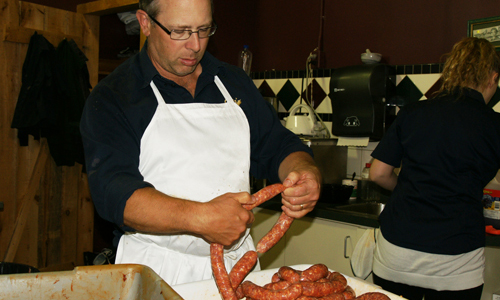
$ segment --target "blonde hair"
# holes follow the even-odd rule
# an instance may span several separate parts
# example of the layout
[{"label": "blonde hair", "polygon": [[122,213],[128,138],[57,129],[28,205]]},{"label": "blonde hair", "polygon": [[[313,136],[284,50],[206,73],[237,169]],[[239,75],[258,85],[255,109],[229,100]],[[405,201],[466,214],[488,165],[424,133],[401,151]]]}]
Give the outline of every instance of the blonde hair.
[{"label": "blonde hair", "polygon": [[500,69],[500,58],[496,52],[494,47],[490,42],[485,39],[479,38],[469,37],[463,39],[454,45],[451,52],[445,55],[447,57],[441,77],[442,85],[437,93],[451,94],[456,88],[460,88],[460,94],[465,87],[484,88],[488,83],[491,73],[495,72],[499,73]]}]

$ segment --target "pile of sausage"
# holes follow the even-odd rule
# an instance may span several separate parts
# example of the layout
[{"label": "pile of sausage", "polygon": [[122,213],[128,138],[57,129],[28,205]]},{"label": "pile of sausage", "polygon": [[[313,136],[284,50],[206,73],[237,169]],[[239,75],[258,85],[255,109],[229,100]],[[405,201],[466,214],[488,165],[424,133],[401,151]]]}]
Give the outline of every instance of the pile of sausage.
[{"label": "pile of sausage", "polygon": [[323,264],[316,264],[303,271],[301,271],[285,266],[280,268],[272,277],[271,282],[261,287],[249,281],[244,281],[241,285],[242,294],[247,300],[276,299],[286,299],[309,300],[319,299],[328,300],[346,300],[350,299],[361,300],[390,300],[390,298],[384,294],[376,292],[369,292],[356,297],[354,290],[348,285],[345,277],[341,274],[337,272],[330,272],[328,268]]},{"label": "pile of sausage", "polygon": [[[336,300],[354,299],[359,300],[390,300],[386,295],[379,293],[367,293],[356,297],[354,291],[347,285],[347,281],[344,276],[337,272],[330,272],[324,264],[316,264],[303,271],[298,271],[288,267],[282,267],[273,277],[271,283],[261,287],[249,281],[242,282],[246,276],[255,265],[258,259],[258,253],[264,253],[274,246],[284,235],[294,219],[282,213],[275,225],[257,244],[257,251],[249,251],[239,260],[228,274],[224,264],[224,245],[214,243],[210,244],[211,263],[214,276],[218,289],[224,300],[237,300],[246,297],[247,300],[270,300],[279,299],[283,300],[292,299],[311,300],[315,299]],[[252,196],[252,203],[243,205],[246,209],[250,210],[282,192],[286,188],[281,184],[275,184],[263,188]]]},{"label": "pile of sausage", "polygon": [[[217,286],[224,300],[235,300],[243,298],[241,291],[240,284],[246,276],[255,265],[258,259],[257,251],[248,251],[235,265],[229,275],[224,264],[223,249],[223,245],[215,243],[210,244],[210,252],[212,269]],[[274,226],[258,243],[256,247],[259,253],[264,253],[274,246],[280,240],[291,225],[294,219],[282,213]],[[245,209],[250,210],[254,208],[284,191],[285,187],[281,184],[273,184],[264,188],[252,195],[252,203],[242,205]]]}]

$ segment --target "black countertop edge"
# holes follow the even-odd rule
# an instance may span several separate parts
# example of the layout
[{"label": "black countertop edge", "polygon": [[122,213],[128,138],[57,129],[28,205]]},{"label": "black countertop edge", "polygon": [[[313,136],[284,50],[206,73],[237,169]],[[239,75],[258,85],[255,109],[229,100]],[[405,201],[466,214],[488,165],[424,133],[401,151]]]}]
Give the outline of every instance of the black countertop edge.
[{"label": "black countertop edge", "polygon": [[[379,224],[377,217],[365,214],[353,214],[336,210],[331,210],[335,205],[318,202],[314,210],[306,215],[308,217],[315,218],[315,217],[357,225],[369,227],[378,228]],[[258,207],[277,211],[281,211],[281,200],[280,196],[278,196],[260,205],[261,206]],[[486,246],[490,247],[500,247],[500,235],[494,235],[486,234]]]}]

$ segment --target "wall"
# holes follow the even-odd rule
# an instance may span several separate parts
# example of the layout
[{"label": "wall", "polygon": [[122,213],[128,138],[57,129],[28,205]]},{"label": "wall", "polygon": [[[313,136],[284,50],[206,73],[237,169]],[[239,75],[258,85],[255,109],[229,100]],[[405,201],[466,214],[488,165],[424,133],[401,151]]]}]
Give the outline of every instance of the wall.
[{"label": "wall", "polygon": [[[437,1],[429,0],[411,1],[389,0],[384,1],[284,0],[242,0],[234,1],[214,0],[215,6],[214,18],[220,27],[210,42],[209,49],[215,56],[232,64],[236,64],[238,51],[242,49],[244,44],[248,44],[254,54],[253,71],[274,70],[299,70],[305,68],[305,62],[310,52],[318,46],[321,10],[321,4],[324,3],[324,43],[325,63],[321,68],[334,68],[351,65],[360,64],[359,54],[369,48],[374,52],[382,53],[384,62],[393,65],[438,63],[442,54],[450,50],[452,45],[467,34],[467,20],[499,16],[498,1],[490,0],[445,0]],[[30,0],[30,2],[76,11],[76,5],[92,1],[78,0]]]}]

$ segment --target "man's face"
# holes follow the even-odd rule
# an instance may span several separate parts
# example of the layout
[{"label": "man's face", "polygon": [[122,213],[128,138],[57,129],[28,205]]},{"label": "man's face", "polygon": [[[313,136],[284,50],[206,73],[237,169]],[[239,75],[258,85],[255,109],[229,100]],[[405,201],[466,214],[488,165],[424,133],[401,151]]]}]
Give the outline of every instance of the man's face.
[{"label": "man's face", "polygon": [[[156,24],[152,22],[155,26],[151,26],[150,34],[148,40],[148,49],[150,57],[162,76],[174,80],[178,77],[183,77],[192,73],[199,67],[199,63],[203,56],[206,50],[209,38],[199,39],[198,33],[194,33],[186,40],[172,40],[169,35]],[[195,31],[199,29],[212,26],[212,16],[210,0],[160,0],[160,9],[158,15],[154,18],[169,30],[178,30],[189,29]]]}]

